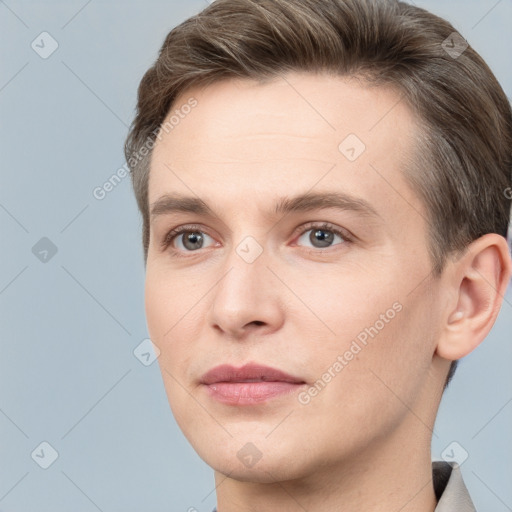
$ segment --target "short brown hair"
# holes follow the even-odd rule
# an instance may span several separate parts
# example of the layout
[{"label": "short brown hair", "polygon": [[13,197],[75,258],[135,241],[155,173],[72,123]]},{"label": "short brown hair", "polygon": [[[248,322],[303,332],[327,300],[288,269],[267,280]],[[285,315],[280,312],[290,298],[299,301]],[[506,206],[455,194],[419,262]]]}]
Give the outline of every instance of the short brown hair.
[{"label": "short brown hair", "polygon": [[[426,205],[430,229],[428,245],[435,275],[439,275],[449,254],[463,249],[474,240],[487,233],[498,233],[506,238],[510,215],[510,191],[512,162],[512,114],[508,99],[486,63],[457,33],[450,23],[420,8],[394,0],[217,0],[203,11],[180,24],[167,35],[155,64],[145,73],[138,90],[137,112],[125,145],[125,155],[131,172],[135,194],[143,220],[143,249],[146,262],[149,243],[149,219],[148,186],[151,151],[160,128],[178,95],[194,86],[204,86],[226,79],[241,78],[266,82],[290,71],[325,72],[342,76],[356,76],[373,85],[393,85],[415,114],[422,128],[416,149],[416,160],[405,176]],[[453,360],[445,385],[452,379],[457,362]]]}]

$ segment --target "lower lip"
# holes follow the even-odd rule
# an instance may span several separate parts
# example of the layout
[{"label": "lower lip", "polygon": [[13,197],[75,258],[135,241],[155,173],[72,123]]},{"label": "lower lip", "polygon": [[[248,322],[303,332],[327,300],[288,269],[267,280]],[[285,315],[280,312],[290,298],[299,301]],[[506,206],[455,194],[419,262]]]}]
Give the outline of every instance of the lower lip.
[{"label": "lower lip", "polygon": [[287,382],[273,381],[265,381],[260,382],[223,382],[206,385],[207,390],[212,398],[220,402],[231,405],[251,405],[258,404],[279,396],[291,393],[295,391],[304,384],[296,384]]}]

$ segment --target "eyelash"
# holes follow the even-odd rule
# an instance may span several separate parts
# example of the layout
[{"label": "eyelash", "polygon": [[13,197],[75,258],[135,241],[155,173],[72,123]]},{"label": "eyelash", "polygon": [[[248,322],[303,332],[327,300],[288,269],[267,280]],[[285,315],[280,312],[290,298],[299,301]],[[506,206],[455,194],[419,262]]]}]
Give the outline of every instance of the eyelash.
[{"label": "eyelash", "polygon": [[[314,229],[319,230],[323,230],[331,232],[339,236],[344,240],[343,245],[347,243],[352,243],[353,239],[351,235],[344,230],[342,230],[331,224],[326,222],[321,223],[317,222],[310,222],[297,229],[293,234],[294,238],[300,237],[305,233]],[[170,248],[171,252],[175,253],[179,257],[189,257],[182,255],[180,250],[170,247],[174,240],[176,238],[181,234],[189,232],[199,232],[204,233],[200,225],[184,225],[168,232],[165,236],[162,242],[162,250],[166,250]],[[325,251],[321,249],[310,249],[306,252],[313,254],[320,254]],[[186,251],[191,254],[199,251]],[[330,249],[328,246],[326,250]]]}]

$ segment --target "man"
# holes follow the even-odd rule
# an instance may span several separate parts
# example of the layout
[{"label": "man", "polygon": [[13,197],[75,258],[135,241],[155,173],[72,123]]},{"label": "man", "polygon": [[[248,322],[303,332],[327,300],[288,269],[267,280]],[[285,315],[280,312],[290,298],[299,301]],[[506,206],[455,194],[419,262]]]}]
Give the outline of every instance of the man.
[{"label": "man", "polygon": [[265,511],[475,511],[457,465],[431,461],[430,442],[439,402],[459,360],[482,343],[497,317],[511,273],[511,261],[505,237],[510,215],[512,117],[508,100],[488,67],[447,21],[403,2],[376,0],[219,0],[177,27],[167,36],[156,63],[145,75],[140,85],[137,115],[125,146],[142,219],[146,272],[146,313],[150,337],[160,352],[159,362],[171,409],[186,438],[215,473],[218,512]]}]

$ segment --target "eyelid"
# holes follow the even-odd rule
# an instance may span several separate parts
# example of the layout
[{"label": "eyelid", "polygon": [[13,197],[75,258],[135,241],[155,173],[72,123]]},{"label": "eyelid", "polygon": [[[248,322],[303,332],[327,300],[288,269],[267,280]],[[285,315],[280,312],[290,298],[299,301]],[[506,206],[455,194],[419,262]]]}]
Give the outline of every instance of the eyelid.
[{"label": "eyelid", "polygon": [[[162,240],[161,245],[162,250],[166,250],[178,236],[184,233],[189,232],[200,232],[208,234],[206,230],[201,225],[195,224],[185,224],[172,229],[164,236]],[[212,238],[211,235],[207,235]],[[192,253],[193,251],[189,251]]]},{"label": "eyelid", "polygon": [[[312,229],[325,230],[330,231],[338,235],[346,242],[353,242],[356,237],[346,229],[340,227],[325,221],[310,221],[297,227],[292,236],[294,240],[308,231]],[[204,233],[213,238],[202,225],[194,224],[185,224],[172,229],[164,236],[161,243],[161,247],[163,251],[167,250],[178,236],[187,232],[199,232]],[[310,249],[311,252],[319,253],[323,250],[319,248],[317,249]],[[172,251],[176,253],[181,253],[182,251],[178,249],[172,248]],[[199,251],[185,251],[192,255],[199,252]]]},{"label": "eyelid", "polygon": [[312,229],[323,230],[330,231],[342,237],[345,241],[350,242],[354,241],[355,237],[346,229],[325,221],[310,221],[309,223],[303,224],[296,229],[293,235],[294,237],[303,235],[306,232]]}]

